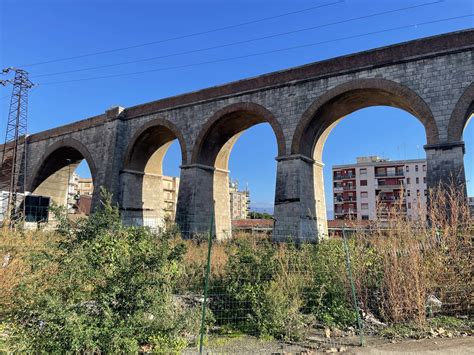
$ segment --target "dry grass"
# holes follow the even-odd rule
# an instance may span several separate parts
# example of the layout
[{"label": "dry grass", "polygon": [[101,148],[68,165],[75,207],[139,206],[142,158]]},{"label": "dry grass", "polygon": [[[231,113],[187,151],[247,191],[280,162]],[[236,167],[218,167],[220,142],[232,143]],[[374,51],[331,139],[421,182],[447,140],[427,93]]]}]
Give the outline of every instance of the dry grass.
[{"label": "dry grass", "polygon": [[[57,237],[54,233],[42,232],[11,232],[7,230],[0,230],[0,313],[14,305],[12,297],[14,288],[27,278],[32,276],[31,268],[38,268],[40,263],[42,263],[42,256],[51,253],[50,243],[54,241]],[[50,273],[54,272],[54,266],[52,264],[42,270],[46,273]],[[39,273],[35,273],[36,277],[40,277]],[[41,293],[41,290],[36,291]]]},{"label": "dry grass", "polygon": [[[378,260],[380,285],[374,287],[373,281],[367,275],[376,276],[368,270],[372,265],[361,265],[356,275],[356,282],[364,307],[378,309],[384,319],[394,322],[414,320],[418,323],[425,323],[427,299],[431,294],[443,302],[444,313],[468,312],[472,309],[471,298],[473,288],[471,272],[473,227],[469,208],[463,190],[452,184],[431,190],[429,196],[429,205],[426,211],[419,210],[419,219],[408,219],[397,213],[397,208],[388,211],[388,219],[377,223],[369,233],[358,233],[356,240],[357,255],[364,260],[371,260],[368,254],[373,253]],[[378,293],[375,298],[373,294],[376,288]]]}]

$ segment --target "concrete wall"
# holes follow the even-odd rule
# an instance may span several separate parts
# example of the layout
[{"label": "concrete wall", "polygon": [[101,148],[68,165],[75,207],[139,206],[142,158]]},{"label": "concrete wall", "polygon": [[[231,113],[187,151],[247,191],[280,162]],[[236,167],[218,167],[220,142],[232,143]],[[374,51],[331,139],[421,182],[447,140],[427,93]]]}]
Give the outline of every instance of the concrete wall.
[{"label": "concrete wall", "polygon": [[[416,116],[425,127],[427,136],[428,186],[432,186],[454,174],[459,181],[464,181],[463,160],[463,145],[457,132],[449,122],[465,125],[464,115],[453,113],[472,109],[471,87],[474,77],[474,31],[464,31],[410,42],[333,59],[161,100],[125,109],[115,108],[93,118],[29,136],[28,167],[31,187],[38,183],[33,181],[41,171],[42,162],[60,146],[70,146],[81,154],[92,167],[95,187],[105,186],[123,206],[139,206],[138,200],[143,191],[143,180],[124,175],[130,150],[137,138],[151,126],[161,125],[171,132],[168,138],[179,139],[182,152],[182,165],[177,213],[177,221],[185,231],[191,233],[207,231],[216,196],[220,200],[225,194],[224,177],[215,172],[218,165],[217,154],[232,137],[255,124],[268,122],[274,130],[278,146],[278,159],[275,203],[276,233],[278,240],[292,234],[301,239],[321,237],[326,233],[326,215],[321,170],[318,166],[325,135],[345,114],[372,105],[389,105],[406,110]],[[224,237],[231,223],[226,221],[226,209],[217,208],[215,218],[217,235]],[[94,204],[98,199],[98,187],[94,193]],[[132,196],[135,191],[141,191],[138,195]]]}]

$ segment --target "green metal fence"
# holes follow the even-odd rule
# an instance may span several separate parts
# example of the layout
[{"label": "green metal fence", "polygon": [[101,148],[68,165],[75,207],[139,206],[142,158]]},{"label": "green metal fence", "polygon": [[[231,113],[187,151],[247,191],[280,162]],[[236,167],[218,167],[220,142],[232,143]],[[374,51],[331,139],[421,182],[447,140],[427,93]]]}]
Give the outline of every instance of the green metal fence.
[{"label": "green metal fence", "polygon": [[[325,349],[341,350],[345,348],[364,345],[363,326],[359,314],[357,295],[351,273],[351,259],[347,245],[340,240],[327,248],[336,254],[327,260],[316,260],[327,251],[318,244],[275,243],[268,236],[236,235],[228,241],[215,241],[212,220],[207,237],[188,241],[188,248],[201,249],[203,254],[207,248],[206,257],[196,266],[201,268],[201,290],[198,283],[194,292],[202,297],[201,328],[194,348],[187,349],[186,353],[260,353],[301,352]],[[338,259],[337,266],[328,264],[331,258]],[[327,302],[334,302],[328,308]]]},{"label": "green metal fence", "polygon": [[[187,349],[184,353],[253,353],[302,353],[314,351],[341,351],[347,348],[365,346],[367,337],[378,336],[393,325],[403,324],[415,330],[418,319],[426,319],[420,329],[437,323],[436,316],[453,316],[459,319],[471,319],[473,282],[463,281],[468,272],[463,265],[469,260],[472,250],[469,243],[456,246],[457,250],[451,257],[446,242],[457,238],[440,236],[428,229],[416,231],[382,229],[362,232],[343,228],[341,235],[315,243],[274,242],[269,235],[242,234],[234,233],[232,238],[224,241],[216,239],[211,221],[208,235],[188,241],[188,250],[201,250],[201,257],[195,259],[193,273],[196,285],[184,291],[201,298],[201,326],[195,344]],[[436,270],[437,276],[429,280],[416,280],[417,276],[430,278],[428,266],[435,262],[441,263],[454,257],[458,258],[441,270]],[[423,265],[423,270],[409,269],[416,263]],[[403,285],[389,278],[392,272]],[[463,233],[472,233],[472,227],[467,227]],[[384,246],[383,239],[393,240]],[[459,236],[459,240],[467,240],[467,236]],[[421,262],[411,258],[427,259]],[[389,307],[392,314],[384,313]],[[422,235],[430,232],[433,236]]]}]

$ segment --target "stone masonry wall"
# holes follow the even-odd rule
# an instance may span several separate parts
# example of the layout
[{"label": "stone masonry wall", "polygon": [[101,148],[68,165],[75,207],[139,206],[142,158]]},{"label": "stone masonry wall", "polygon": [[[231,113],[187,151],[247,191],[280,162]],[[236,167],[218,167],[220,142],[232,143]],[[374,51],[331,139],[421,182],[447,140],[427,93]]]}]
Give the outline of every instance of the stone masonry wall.
[{"label": "stone masonry wall", "polygon": [[[184,229],[201,231],[208,226],[213,196],[225,195],[213,193],[213,166],[197,167],[192,159],[205,123],[218,111],[232,104],[251,102],[262,106],[272,114],[282,129],[284,142],[279,142],[284,148],[278,159],[275,205],[276,226],[282,226],[290,232],[302,238],[309,233],[324,235],[326,228],[326,218],[324,208],[324,194],[320,169],[313,167],[312,157],[291,155],[295,131],[303,115],[312,103],[328,91],[342,84],[353,83],[353,88],[357,88],[359,82],[366,79],[380,79],[399,84],[424,101],[430,108],[438,133],[436,147],[427,146],[428,172],[428,185],[432,186],[442,177],[462,169],[463,150],[448,141],[448,125],[451,114],[458,100],[466,89],[474,80],[474,31],[422,40],[339,58],[184,95],[126,109],[116,108],[69,131],[63,129],[53,130],[30,137],[28,160],[29,176],[34,177],[50,146],[63,142],[68,145],[71,139],[80,143],[81,153],[94,165],[95,201],[98,197],[97,186],[104,186],[116,196],[118,202],[123,198],[123,185],[133,183],[121,177],[125,153],[136,133],[147,123],[159,119],[168,122],[178,129],[184,154],[182,163],[181,184],[179,193],[177,219]],[[218,224],[223,226],[218,234],[231,225],[219,216]]]}]

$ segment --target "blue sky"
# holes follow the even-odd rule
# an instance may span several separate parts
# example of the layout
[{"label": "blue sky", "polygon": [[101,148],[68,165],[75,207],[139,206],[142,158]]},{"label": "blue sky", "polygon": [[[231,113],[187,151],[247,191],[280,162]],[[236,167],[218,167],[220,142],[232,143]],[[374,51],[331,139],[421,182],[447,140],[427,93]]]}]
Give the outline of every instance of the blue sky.
[{"label": "blue sky", "polygon": [[[205,1],[97,0],[93,1],[67,0],[0,0],[0,67],[17,66],[29,70],[32,80],[40,85],[31,92],[29,111],[29,133],[36,132],[102,113],[113,105],[129,106],[206,87],[307,63],[426,36],[473,27],[473,17],[409,28],[255,57],[146,74],[77,82],[50,84],[54,82],[183,65],[322,41],[474,13],[472,0],[388,0],[384,1],[354,0],[273,1],[269,0]],[[377,107],[356,112],[342,121],[329,136],[323,153],[327,172],[333,164],[353,162],[358,155],[379,155],[393,159],[425,156],[421,146],[425,143],[423,128],[417,120],[405,112],[391,108]],[[270,127],[264,124],[253,127],[243,134],[234,148],[230,163],[231,174],[244,186],[248,183],[255,207],[272,206],[274,194],[276,143]],[[429,5],[396,13],[235,46],[121,66],[53,76],[39,75],[163,55],[265,36],[389,10],[422,4]],[[205,35],[96,56],[35,66],[24,65],[65,57],[138,44],[203,31],[324,4],[321,8],[271,20]],[[474,124],[470,123],[465,132],[467,173],[470,180],[474,179]],[[180,155],[175,143],[165,158],[165,173],[179,174]],[[0,134],[4,134],[8,99],[0,99]],[[0,88],[0,98],[9,95],[11,88]],[[330,177],[326,174],[326,191],[330,194]],[[474,195],[473,183],[469,185],[469,194]],[[85,176],[87,168],[81,167],[80,172]]]}]

